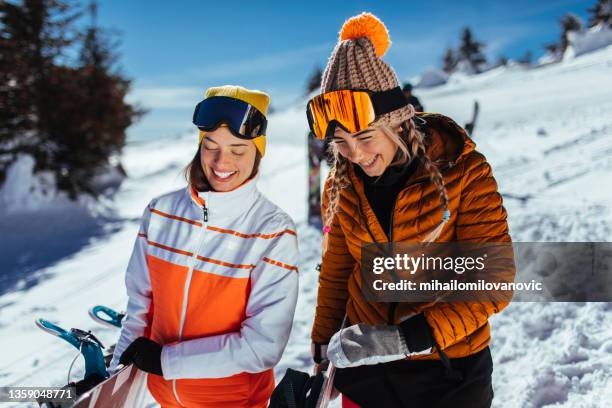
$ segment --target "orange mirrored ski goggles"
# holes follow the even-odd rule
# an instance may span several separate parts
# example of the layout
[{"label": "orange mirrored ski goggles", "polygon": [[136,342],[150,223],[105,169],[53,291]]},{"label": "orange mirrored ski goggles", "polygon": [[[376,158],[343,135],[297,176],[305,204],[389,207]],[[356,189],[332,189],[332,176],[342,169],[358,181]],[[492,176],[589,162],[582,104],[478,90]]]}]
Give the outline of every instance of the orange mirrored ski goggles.
[{"label": "orange mirrored ski goggles", "polygon": [[408,101],[399,86],[389,90],[378,92],[373,92],[366,90],[341,90],[324,93],[316,96],[307,103],[307,118],[311,132],[319,139],[330,137],[335,125],[339,125],[352,134],[365,129],[379,116],[408,105]]}]

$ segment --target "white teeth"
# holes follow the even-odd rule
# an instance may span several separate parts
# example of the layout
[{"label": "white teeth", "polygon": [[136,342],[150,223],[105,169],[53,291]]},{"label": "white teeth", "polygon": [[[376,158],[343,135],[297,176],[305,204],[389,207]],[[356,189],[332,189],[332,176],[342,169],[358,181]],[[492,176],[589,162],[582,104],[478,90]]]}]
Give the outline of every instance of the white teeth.
[{"label": "white teeth", "polygon": [[223,179],[226,178],[227,178],[234,174],[237,171],[229,172],[219,172],[215,170],[213,170],[214,174],[218,177]]},{"label": "white teeth", "polygon": [[368,162],[364,163],[364,166],[368,167],[369,166],[373,164],[376,159],[377,156],[375,156]]}]

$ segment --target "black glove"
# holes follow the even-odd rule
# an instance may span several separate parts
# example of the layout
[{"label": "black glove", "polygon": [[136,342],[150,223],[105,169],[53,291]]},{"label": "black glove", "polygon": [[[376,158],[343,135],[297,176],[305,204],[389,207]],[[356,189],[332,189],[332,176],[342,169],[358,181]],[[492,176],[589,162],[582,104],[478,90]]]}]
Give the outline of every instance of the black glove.
[{"label": "black glove", "polygon": [[435,343],[430,326],[427,322],[425,316],[422,312],[400,323],[399,328],[410,351],[419,351],[429,349],[433,349]]},{"label": "black glove", "polygon": [[133,363],[140,369],[148,373],[164,376],[163,375],[161,364],[161,358],[162,346],[159,344],[145,337],[139,337],[130,344],[122,354],[120,358],[120,364],[127,365]]},{"label": "black glove", "polygon": [[90,390],[100,383],[106,379],[95,373],[90,375],[82,380],[74,383],[76,395],[78,396]]}]

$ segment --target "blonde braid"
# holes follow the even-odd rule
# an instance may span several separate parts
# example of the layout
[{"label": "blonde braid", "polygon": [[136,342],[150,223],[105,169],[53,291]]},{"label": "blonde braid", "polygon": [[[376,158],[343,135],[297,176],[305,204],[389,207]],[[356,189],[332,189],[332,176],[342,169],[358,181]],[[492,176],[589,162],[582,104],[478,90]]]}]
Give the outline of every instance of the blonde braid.
[{"label": "blonde braid", "polygon": [[323,254],[327,250],[329,231],[338,206],[340,190],[349,186],[351,182],[349,176],[349,161],[340,155],[335,147],[330,146],[334,157],[334,164],[328,177],[331,181],[326,191],[327,197],[327,206],[323,215],[324,232],[323,236],[322,245]]},{"label": "blonde braid", "polygon": [[436,165],[432,161],[426,151],[423,134],[417,128],[412,118],[402,124],[402,135],[407,138],[408,144],[414,157],[419,157],[429,175],[430,179],[435,186],[438,192],[441,204],[444,210],[442,221],[437,227],[426,236],[423,242],[433,242],[439,235],[450,214],[448,208],[449,201],[442,174]]},{"label": "blonde braid", "polygon": [[403,124],[403,130],[406,132],[409,146],[414,157],[418,157],[420,159],[429,175],[430,179],[438,191],[441,203],[444,208],[448,208],[448,197],[444,182],[443,176],[438,168],[427,154],[426,151],[423,134],[418,130],[417,130],[413,119],[410,119]]}]

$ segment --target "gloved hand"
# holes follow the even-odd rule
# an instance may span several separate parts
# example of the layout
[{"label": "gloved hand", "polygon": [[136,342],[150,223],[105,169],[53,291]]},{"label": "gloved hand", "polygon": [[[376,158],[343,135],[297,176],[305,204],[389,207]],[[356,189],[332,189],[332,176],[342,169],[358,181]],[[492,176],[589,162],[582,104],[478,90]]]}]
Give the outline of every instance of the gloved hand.
[{"label": "gloved hand", "polygon": [[[327,354],[328,345],[313,342],[311,345],[311,351],[313,358],[314,363],[313,375],[317,376],[320,372],[325,376],[327,375],[325,373],[329,367],[329,362]],[[332,390],[330,397],[330,401],[335,400],[340,394],[338,390],[334,387]],[[325,381],[322,385],[325,386]]]},{"label": "gloved hand", "polygon": [[326,371],[329,365],[329,361],[327,355],[327,344],[322,344],[313,342],[311,345],[311,352],[313,359],[314,363],[314,367],[313,374],[315,375],[322,371]]},{"label": "gloved hand", "polygon": [[120,364],[127,365],[134,363],[139,369],[152,374],[163,376],[161,364],[161,359],[162,345],[159,344],[145,337],[139,337],[130,344],[122,354],[120,358]]},{"label": "gloved hand", "polygon": [[331,339],[327,349],[327,355],[331,363],[338,368],[343,368],[384,363],[403,359],[411,355],[430,354],[433,348],[433,338],[423,315],[420,314],[405,321],[398,326],[394,325],[388,326],[373,326],[362,323],[350,326],[334,334]]},{"label": "gloved hand", "polygon": [[83,379],[75,383],[74,383],[76,395],[81,395],[94,387],[106,379],[99,375],[94,373]]}]

